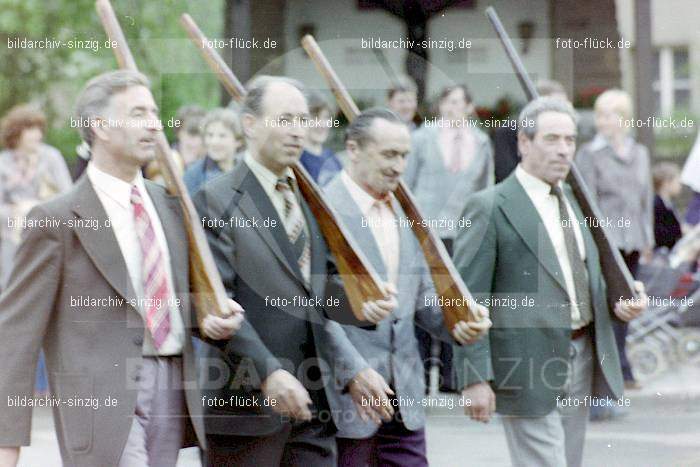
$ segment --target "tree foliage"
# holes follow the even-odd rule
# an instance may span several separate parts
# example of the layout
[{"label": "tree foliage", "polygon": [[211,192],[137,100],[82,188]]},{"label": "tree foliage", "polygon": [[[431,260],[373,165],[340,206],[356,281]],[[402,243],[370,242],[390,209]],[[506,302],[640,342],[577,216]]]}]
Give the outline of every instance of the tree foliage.
[{"label": "tree foliage", "polygon": [[[76,96],[87,80],[100,73],[117,67],[111,48],[105,47],[106,35],[101,26],[92,0],[0,0],[0,116],[17,103],[37,102],[48,115],[50,127],[47,137],[49,143],[57,145],[64,155],[70,157],[79,139],[76,130],[69,127]],[[194,0],[113,0],[112,3],[140,70],[150,78],[155,97],[161,108],[161,116],[166,123],[182,104],[198,104],[206,108],[216,106],[219,101],[220,89],[215,79],[207,70],[193,45],[187,39],[179,23],[180,14],[189,12],[208,34],[217,37],[222,29],[222,16],[223,0],[201,2]],[[10,46],[25,38],[33,41],[46,39],[62,42],[57,48],[16,48]]]}]

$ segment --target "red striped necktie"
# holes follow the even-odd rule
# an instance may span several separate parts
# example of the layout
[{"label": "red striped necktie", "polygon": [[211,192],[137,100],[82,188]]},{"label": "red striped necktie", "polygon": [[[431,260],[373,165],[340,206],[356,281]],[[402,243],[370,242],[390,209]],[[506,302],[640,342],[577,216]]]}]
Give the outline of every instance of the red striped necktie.
[{"label": "red striped necktie", "polygon": [[151,220],[145,208],[140,192],[136,186],[132,186],[131,193],[131,202],[133,209],[134,223],[142,254],[142,273],[143,297],[145,301],[145,313],[147,326],[152,336],[156,349],[160,349],[170,332],[170,319],[168,301],[170,294],[164,257],[157,241]]}]

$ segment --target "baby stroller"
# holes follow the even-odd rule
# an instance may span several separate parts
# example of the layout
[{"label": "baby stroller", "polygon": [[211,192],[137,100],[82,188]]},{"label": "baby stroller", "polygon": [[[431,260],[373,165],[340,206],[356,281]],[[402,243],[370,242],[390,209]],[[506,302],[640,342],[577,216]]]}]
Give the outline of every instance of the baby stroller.
[{"label": "baby stroller", "polygon": [[653,260],[648,264],[640,265],[637,278],[644,283],[650,300],[647,310],[639,317],[630,323],[626,344],[628,357],[636,379],[641,382],[652,379],[673,366],[685,362],[700,362],[700,274],[695,267],[700,249],[700,230],[696,229],[679,243],[671,252],[663,251],[657,252]]}]

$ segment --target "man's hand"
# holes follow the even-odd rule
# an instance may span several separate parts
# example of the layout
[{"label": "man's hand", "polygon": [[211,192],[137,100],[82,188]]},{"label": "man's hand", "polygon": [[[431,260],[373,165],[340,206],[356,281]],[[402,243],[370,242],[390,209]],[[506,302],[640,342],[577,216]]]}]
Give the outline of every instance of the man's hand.
[{"label": "man's hand", "polygon": [[264,395],[275,402],[272,407],[274,411],[283,415],[287,415],[297,420],[306,421],[311,420],[312,415],[309,407],[312,403],[308,392],[300,382],[292,375],[288,372],[282,369],[278,369],[269,375],[262,383],[262,390]]},{"label": "man's hand", "polygon": [[465,387],[462,392],[463,397],[472,403],[465,403],[465,415],[469,415],[472,420],[488,423],[492,414],[495,410],[495,395],[489,384],[485,382],[481,382]]},{"label": "man's hand", "polygon": [[227,303],[228,307],[226,317],[220,317],[209,315],[204,318],[202,325],[202,332],[208,337],[215,340],[220,340],[229,339],[241,326],[244,319],[244,309],[234,300],[228,299]]},{"label": "man's hand", "polygon": [[382,299],[363,303],[362,311],[367,320],[374,324],[378,323],[390,315],[398,305],[398,302],[396,298],[397,292],[395,286],[388,282],[384,283],[385,297]]},{"label": "man's hand", "polygon": [[640,298],[637,298],[623,301],[621,300],[615,304],[614,312],[619,319],[625,322],[628,322],[634,319],[642,313],[646,309],[648,301],[648,296],[646,295],[643,283],[635,280],[635,290]]},{"label": "man's hand", "polygon": [[20,452],[20,447],[0,447],[0,467],[15,467],[17,464]]},{"label": "man's hand", "polygon": [[452,330],[452,334],[455,340],[461,345],[473,343],[487,333],[492,325],[489,315],[488,308],[478,304],[475,305],[474,314],[477,319],[475,322],[469,322],[461,321],[457,322]]},{"label": "man's hand", "polygon": [[372,368],[366,368],[358,373],[348,384],[348,390],[363,421],[371,420],[378,425],[383,421],[387,422],[391,420],[394,412],[389,400],[388,395],[394,395],[394,393],[390,388],[382,376]]}]

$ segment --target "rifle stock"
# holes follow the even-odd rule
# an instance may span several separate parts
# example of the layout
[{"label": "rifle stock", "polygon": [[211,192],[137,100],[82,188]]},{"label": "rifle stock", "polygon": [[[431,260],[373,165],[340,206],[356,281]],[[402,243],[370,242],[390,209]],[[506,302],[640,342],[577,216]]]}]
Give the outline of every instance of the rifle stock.
[{"label": "rifle stock", "polygon": [[[183,181],[179,176],[167,141],[162,130],[157,137],[156,156],[164,176],[167,188],[172,195],[177,196],[182,210],[189,243],[189,260],[191,291],[199,325],[207,315],[224,316],[228,315],[227,296],[197,213]],[[109,39],[116,42],[117,46],[114,50],[120,69],[138,70],[114,11],[109,0],[96,0],[96,9]]]},{"label": "rifle stock", "polygon": [[[608,294],[608,302],[613,303],[621,299],[639,298],[634,287],[634,280],[618,249],[614,247],[606,230],[599,220],[603,218],[599,208],[591,196],[586,184],[576,166],[572,160],[568,181],[585,217],[599,221],[590,223],[590,229],[599,251],[601,266],[606,282]],[[535,86],[529,76],[498,15],[493,7],[488,7],[485,13],[492,24],[504,48],[518,79],[529,101],[539,97]]]},{"label": "rifle stock", "polygon": [[[380,278],[352,237],[346,232],[336,213],[324,200],[321,191],[301,164],[297,162],[292,168],[294,172],[301,192],[318,222],[325,239],[337,262],[338,270],[343,279],[343,284],[355,318],[360,321],[366,321],[361,307],[366,300],[374,300],[385,297]],[[246,90],[218,53],[209,46],[209,42],[190,15],[184,13],[181,17],[181,24],[194,44],[198,47],[204,58],[234,100],[240,101],[246,96]]]},{"label": "rifle stock", "polygon": [[[431,274],[437,294],[443,299],[443,314],[447,328],[452,329],[457,322],[461,320],[472,322],[478,320],[471,306],[475,302],[457,271],[442,242],[424,220],[408,188],[401,181],[394,193],[406,215],[412,221],[412,229],[419,241]],[[302,46],[314,63],[317,69],[327,82],[345,116],[351,121],[360,113],[359,109],[333,69],[315,40],[311,35],[306,35],[301,42]]]}]

